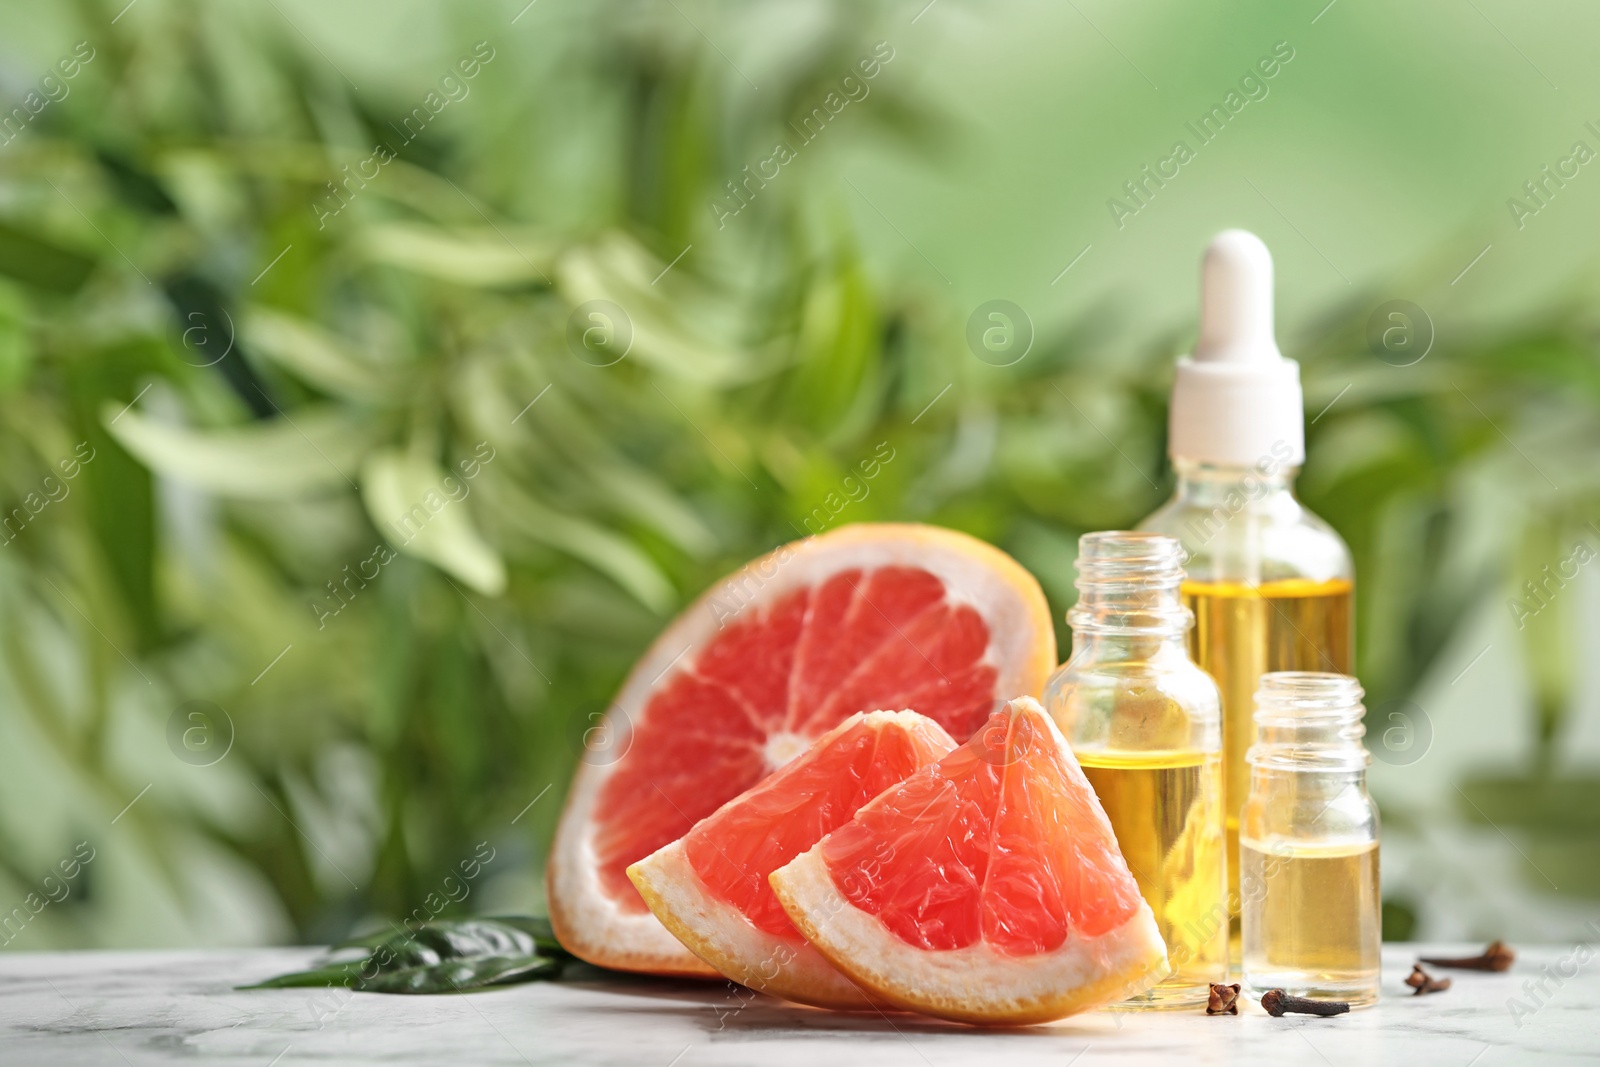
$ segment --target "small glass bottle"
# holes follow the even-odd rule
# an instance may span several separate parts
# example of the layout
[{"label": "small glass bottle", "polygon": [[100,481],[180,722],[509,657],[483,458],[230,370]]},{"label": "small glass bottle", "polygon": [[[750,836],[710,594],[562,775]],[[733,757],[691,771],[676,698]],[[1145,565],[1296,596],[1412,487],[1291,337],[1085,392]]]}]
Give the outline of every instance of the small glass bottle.
[{"label": "small glass bottle", "polygon": [[1067,617],[1073,631],[1073,655],[1047,682],[1043,703],[1068,740],[1106,812],[1128,865],[1154,914],[1174,972],[1165,980],[1122,1005],[1128,1007],[1181,1007],[1206,1002],[1211,983],[1225,981],[1228,967],[1228,913],[1222,786],[1220,695],[1214,682],[1190,660],[1185,639],[1193,618],[1180,599],[1183,552],[1176,539],[1158,534],[1109,531],[1083,535],[1077,563],[1079,599]]},{"label": "small glass bottle", "polygon": [[1371,757],[1362,742],[1363,690],[1354,678],[1334,673],[1278,672],[1263,675],[1256,697],[1257,740],[1247,755],[1253,773],[1240,824],[1243,983],[1252,997],[1278,987],[1292,995],[1343,1000],[1356,1006],[1374,1003],[1379,997],[1381,928],[1377,810],[1366,789],[1366,771]]}]

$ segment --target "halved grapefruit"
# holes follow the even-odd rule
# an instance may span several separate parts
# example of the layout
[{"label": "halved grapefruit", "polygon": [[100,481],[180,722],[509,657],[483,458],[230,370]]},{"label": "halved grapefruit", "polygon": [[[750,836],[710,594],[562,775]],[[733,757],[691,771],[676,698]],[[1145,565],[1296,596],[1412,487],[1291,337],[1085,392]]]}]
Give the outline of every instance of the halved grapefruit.
[{"label": "halved grapefruit", "polygon": [[547,874],[550,914],[557,936],[570,952],[599,966],[661,974],[715,975],[653,916],[625,872],[630,865],[683,836],[699,821],[806,749],[812,741],[857,711],[912,706],[960,740],[972,734],[1003,699],[1039,692],[1056,659],[1048,605],[1035,579],[1006,554],[965,534],[921,525],[862,523],[786,545],[718,583],[670,625],[640,660],[591,736],[604,743],[584,755],[557,830]]},{"label": "halved grapefruit", "polygon": [[687,835],[628,868],[628,874],[657,918],[688,948],[726,977],[756,990],[814,1006],[849,1009],[870,1007],[867,997],[802,938],[786,915],[768,883],[767,876],[852,817],[861,805],[957,747],[947,732],[931,719],[911,711],[856,713],[815,742],[810,749],[698,823]]},{"label": "halved grapefruit", "polygon": [[1023,697],[995,714],[968,743],[864,805],[853,819],[769,877],[778,899],[811,944],[861,988],[891,1004],[948,1019],[988,1025],[1016,1025],[1047,1021],[1111,1002],[1167,974],[1165,946],[1095,794],[1054,723],[1034,699]]}]

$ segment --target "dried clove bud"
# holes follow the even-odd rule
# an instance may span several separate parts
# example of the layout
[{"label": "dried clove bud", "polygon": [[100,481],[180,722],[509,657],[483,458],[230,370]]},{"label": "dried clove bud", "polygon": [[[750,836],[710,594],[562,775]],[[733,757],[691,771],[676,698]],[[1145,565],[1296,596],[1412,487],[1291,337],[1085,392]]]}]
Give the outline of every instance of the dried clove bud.
[{"label": "dried clove bud", "polygon": [[1282,989],[1272,989],[1263,994],[1260,1002],[1263,1008],[1273,1017],[1280,1017],[1287,1013],[1294,1013],[1321,1016],[1331,1016],[1346,1013],[1351,1009],[1347,1002],[1315,1000],[1288,995]]},{"label": "dried clove bud", "polygon": [[1227,984],[1211,983],[1209,1001],[1206,1011],[1206,1015],[1239,1015],[1238,1000],[1241,987],[1239,983]]},{"label": "dried clove bud", "polygon": [[1420,964],[1415,964],[1412,972],[1405,980],[1405,984],[1413,988],[1415,995],[1445,991],[1451,987],[1452,979],[1447,977],[1437,979],[1427,973]]},{"label": "dried clove bud", "polygon": [[1515,960],[1515,952],[1504,942],[1498,939],[1489,943],[1481,955],[1470,957],[1421,957],[1420,962],[1433,966],[1498,972],[1507,971]]}]

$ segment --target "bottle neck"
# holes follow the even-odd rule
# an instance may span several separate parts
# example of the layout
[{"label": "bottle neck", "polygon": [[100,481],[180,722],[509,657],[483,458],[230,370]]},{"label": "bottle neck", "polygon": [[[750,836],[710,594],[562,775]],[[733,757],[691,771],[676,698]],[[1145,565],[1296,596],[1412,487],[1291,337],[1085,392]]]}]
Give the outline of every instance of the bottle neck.
[{"label": "bottle neck", "polygon": [[1119,629],[1115,632],[1096,631],[1093,624],[1082,625],[1069,613],[1073,629],[1072,660],[1076,665],[1136,662],[1159,668],[1165,665],[1175,668],[1190,662],[1184,630],[1158,632],[1139,629]]},{"label": "bottle neck", "polygon": [[1222,507],[1235,512],[1248,505],[1278,498],[1293,498],[1295,480],[1301,468],[1290,466],[1268,454],[1252,466],[1237,466],[1203,463],[1179,457],[1172,458],[1177,479],[1175,495],[1182,500],[1207,507]]},{"label": "bottle neck", "polygon": [[1125,532],[1106,532],[1086,535],[1080,542],[1077,587],[1080,598],[1067,616],[1074,633],[1074,656],[1091,649],[1106,656],[1137,655],[1147,658],[1151,653],[1169,645],[1180,650],[1193,617],[1181,600],[1183,551],[1176,540],[1162,535]]},{"label": "bottle neck", "polygon": [[1262,676],[1255,700],[1256,740],[1246,757],[1258,773],[1277,771],[1318,774],[1335,779],[1348,776],[1360,781],[1371,758],[1362,741],[1365,734],[1362,686],[1351,676],[1319,672],[1274,672]]}]

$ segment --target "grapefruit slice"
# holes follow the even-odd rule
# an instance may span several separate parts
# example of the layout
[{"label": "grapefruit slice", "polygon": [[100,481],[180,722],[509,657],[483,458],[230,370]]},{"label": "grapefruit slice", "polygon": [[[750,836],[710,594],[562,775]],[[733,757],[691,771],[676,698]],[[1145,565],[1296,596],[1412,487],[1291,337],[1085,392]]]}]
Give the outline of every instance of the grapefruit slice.
[{"label": "grapefruit slice", "polygon": [[626,874],[627,867],[683,836],[699,821],[809,747],[812,741],[857,711],[913,706],[962,740],[981,726],[1000,700],[1040,691],[1055,662],[1054,634],[1046,601],[1036,581],[1008,555],[965,534],[919,525],[861,524],[786,545],[719,582],[667,628],[633,669],[602,721],[586,735],[603,743],[585,752],[558,827],[546,874],[553,929],[567,950],[596,965],[650,973],[716,975],[657,921]]},{"label": "grapefruit slice", "polygon": [[1024,697],[996,713],[968,743],[864,805],[853,819],[769,877],[776,894],[791,919],[820,953],[871,995],[911,1010],[968,1023],[1003,1025],[1043,1022],[1111,1002],[1167,974],[1166,953],[1152,914],[1120,852],[1109,823],[1081,769],[1054,724],[1035,700]]},{"label": "grapefruit slice", "polygon": [[767,876],[852,817],[862,804],[957,747],[947,732],[931,719],[911,711],[856,713],[815,742],[810,749],[701,821],[683,838],[629,867],[627,873],[657,918],[686,946],[726,977],[756,990],[819,1007],[859,1009],[871,1006],[865,995],[800,936],[774,895]]}]

